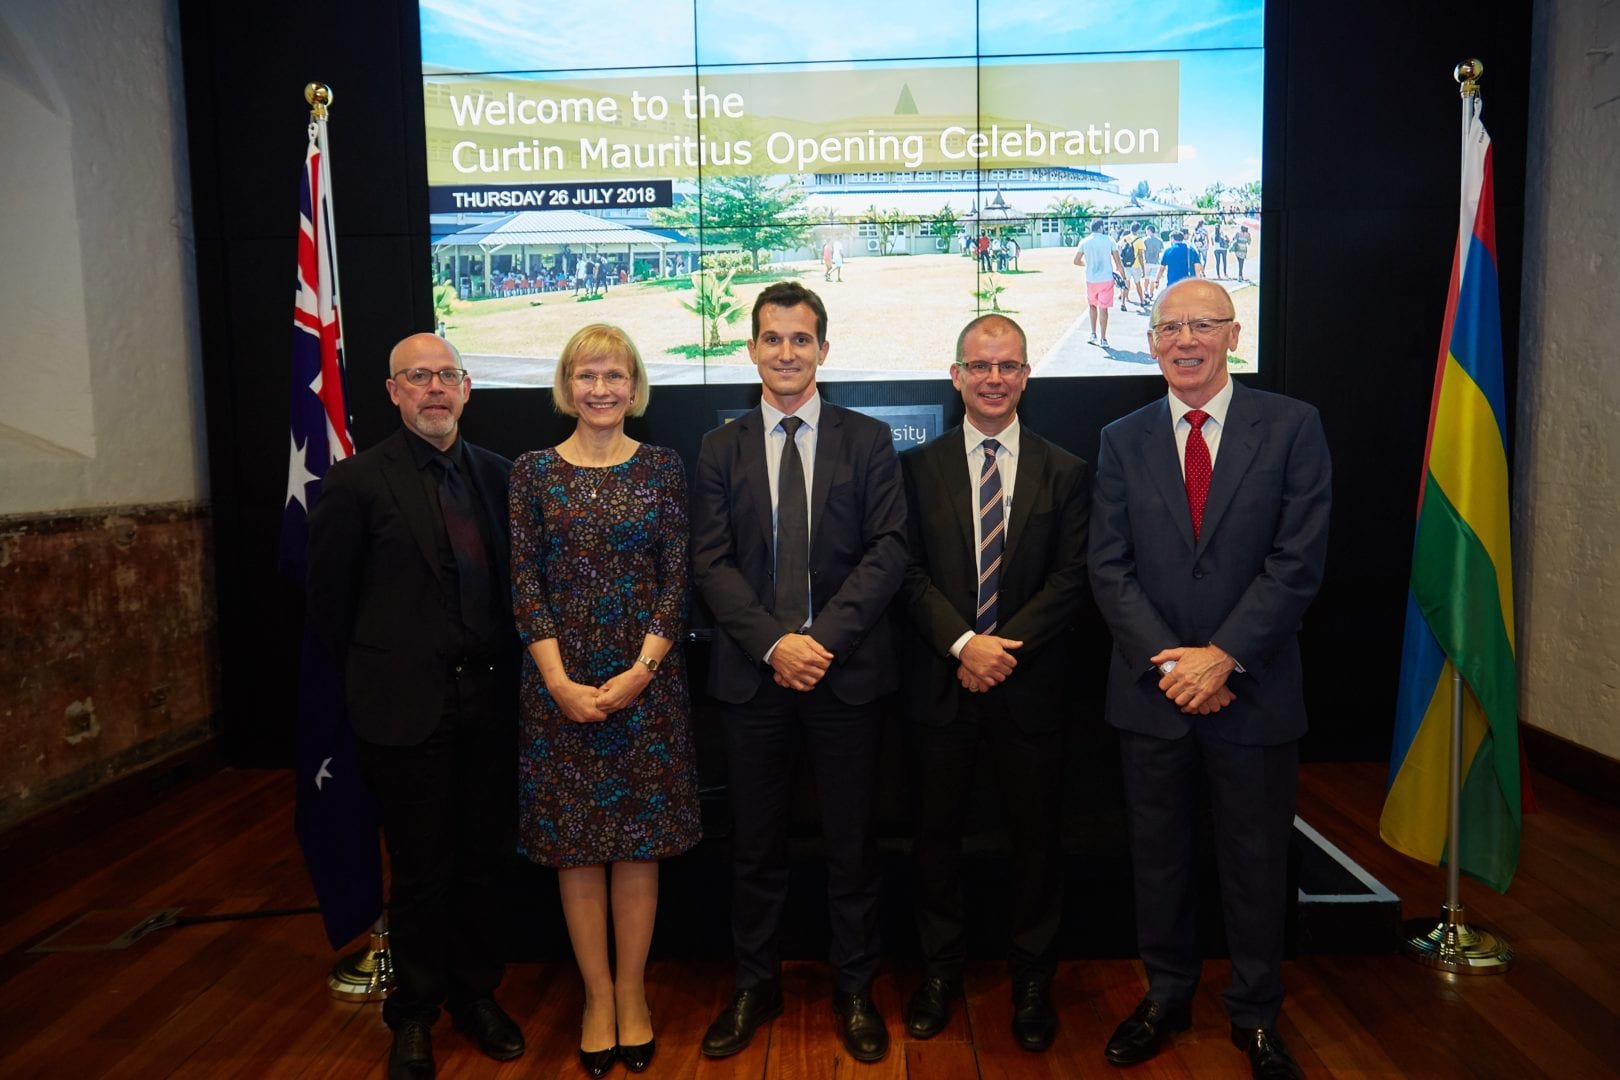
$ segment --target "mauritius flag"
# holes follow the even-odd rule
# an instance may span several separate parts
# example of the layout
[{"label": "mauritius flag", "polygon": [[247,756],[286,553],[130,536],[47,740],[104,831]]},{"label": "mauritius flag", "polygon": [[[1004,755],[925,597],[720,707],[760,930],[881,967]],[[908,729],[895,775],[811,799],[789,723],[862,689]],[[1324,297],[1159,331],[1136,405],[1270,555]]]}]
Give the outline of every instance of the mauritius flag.
[{"label": "mauritius flag", "polygon": [[[1503,892],[1516,870],[1520,846],[1521,810],[1504,381],[1490,140],[1479,118],[1477,96],[1469,102],[1465,122],[1460,223],[1435,379],[1419,497],[1389,781],[1380,823],[1381,837],[1397,850],[1435,865],[1455,857],[1459,870]],[[1449,766],[1454,670],[1463,674],[1460,851],[1448,852]]]}]

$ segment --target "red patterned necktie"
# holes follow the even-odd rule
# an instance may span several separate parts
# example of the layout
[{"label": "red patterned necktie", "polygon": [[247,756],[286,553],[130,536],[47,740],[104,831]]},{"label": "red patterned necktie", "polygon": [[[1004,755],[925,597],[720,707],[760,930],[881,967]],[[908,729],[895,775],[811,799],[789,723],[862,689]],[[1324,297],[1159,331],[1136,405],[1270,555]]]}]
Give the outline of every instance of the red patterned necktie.
[{"label": "red patterned necktie", "polygon": [[1201,410],[1191,410],[1185,416],[1191,427],[1187,438],[1184,461],[1184,477],[1195,542],[1199,539],[1204,511],[1212,474],[1212,465],[1208,446],[1200,430],[1208,418],[1208,414]]}]

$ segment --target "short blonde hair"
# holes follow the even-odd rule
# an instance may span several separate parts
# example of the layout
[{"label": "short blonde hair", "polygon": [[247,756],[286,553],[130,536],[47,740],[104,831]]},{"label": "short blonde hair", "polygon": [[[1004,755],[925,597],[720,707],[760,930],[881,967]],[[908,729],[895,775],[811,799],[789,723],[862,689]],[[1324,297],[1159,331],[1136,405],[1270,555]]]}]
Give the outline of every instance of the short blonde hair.
[{"label": "short blonde hair", "polygon": [[578,416],[571,399],[570,384],[579,365],[606,358],[627,360],[634,388],[627,410],[628,416],[639,417],[644,414],[650,399],[650,389],[646,370],[636,345],[622,329],[605,323],[595,323],[583,327],[572,336],[564,347],[555,368],[552,397],[555,410],[562,415]]}]

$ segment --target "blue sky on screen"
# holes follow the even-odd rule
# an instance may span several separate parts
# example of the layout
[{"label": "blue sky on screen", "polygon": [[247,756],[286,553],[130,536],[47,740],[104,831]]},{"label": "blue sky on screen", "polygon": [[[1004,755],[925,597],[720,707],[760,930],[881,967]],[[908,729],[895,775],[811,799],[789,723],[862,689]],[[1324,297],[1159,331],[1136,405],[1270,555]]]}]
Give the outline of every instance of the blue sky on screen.
[{"label": "blue sky on screen", "polygon": [[423,60],[429,70],[482,71],[539,70],[703,64],[817,62],[872,59],[1140,51],[1155,52],[1262,47],[1264,5],[1258,0],[1168,0],[1144,4],[1064,0],[1027,0],[979,7],[973,0],[896,0],[880,5],[867,0],[824,0],[811,8],[800,5],[761,6],[754,0],[696,0],[696,7],[671,0],[616,0],[610,3],[561,4],[538,9],[526,0],[420,0]]}]

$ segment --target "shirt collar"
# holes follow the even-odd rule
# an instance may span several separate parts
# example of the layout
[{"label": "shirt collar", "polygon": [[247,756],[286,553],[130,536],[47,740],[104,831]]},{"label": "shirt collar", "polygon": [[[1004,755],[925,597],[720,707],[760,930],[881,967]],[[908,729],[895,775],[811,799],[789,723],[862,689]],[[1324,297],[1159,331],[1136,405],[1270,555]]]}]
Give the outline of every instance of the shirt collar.
[{"label": "shirt collar", "polygon": [[818,391],[793,414],[787,414],[762,399],[760,404],[766,433],[774,431],[783,418],[788,415],[798,416],[811,430],[818,430],[822,401]]},{"label": "shirt collar", "polygon": [[408,438],[407,442],[413,463],[419,470],[428,468],[434,459],[441,457],[448,457],[460,471],[465,472],[464,458],[461,441],[458,436],[447,451],[440,451],[410,429],[405,428]]},{"label": "shirt collar", "polygon": [[[1233,394],[1234,380],[1229,373],[1226,383],[1202,409],[1218,427],[1223,427]],[[1172,427],[1177,426],[1192,408],[1171,393],[1167,394],[1172,420]]]},{"label": "shirt collar", "polygon": [[998,442],[1012,457],[1017,458],[1019,449],[1021,425],[1019,420],[1015,415],[1011,423],[996,436],[988,436],[981,432],[970,422],[964,419],[962,426],[966,453],[971,456],[978,454],[985,438],[995,438]]}]

